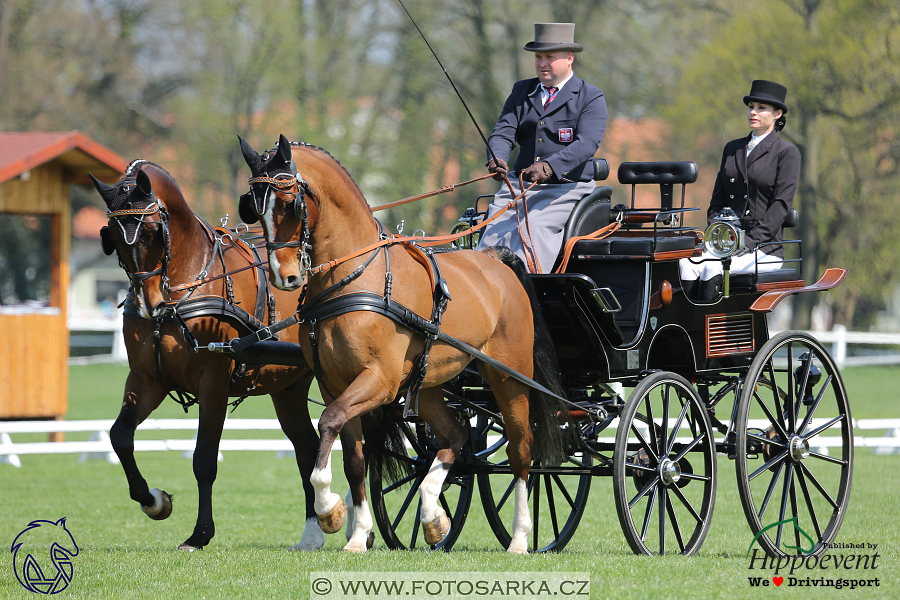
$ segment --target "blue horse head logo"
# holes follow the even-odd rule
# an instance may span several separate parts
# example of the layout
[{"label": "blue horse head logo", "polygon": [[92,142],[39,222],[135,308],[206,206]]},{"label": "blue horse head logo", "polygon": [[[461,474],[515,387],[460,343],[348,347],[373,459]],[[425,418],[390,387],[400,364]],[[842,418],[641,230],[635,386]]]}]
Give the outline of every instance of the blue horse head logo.
[{"label": "blue horse head logo", "polygon": [[72,560],[80,550],[71,534],[66,528],[65,517],[55,522],[43,520],[32,521],[14,540],[11,549],[14,556],[15,575],[22,586],[34,593],[47,594],[56,594],[65,589],[72,580],[74,570]]}]

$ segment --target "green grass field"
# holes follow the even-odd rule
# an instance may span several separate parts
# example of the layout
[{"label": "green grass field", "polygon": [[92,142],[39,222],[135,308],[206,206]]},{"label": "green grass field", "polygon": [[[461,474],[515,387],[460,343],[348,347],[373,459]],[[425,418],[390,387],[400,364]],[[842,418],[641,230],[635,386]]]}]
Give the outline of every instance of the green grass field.
[{"label": "green grass field", "polygon": [[[191,463],[176,452],[138,454],[138,462],[150,485],[176,494],[175,511],[167,521],[150,521],[129,498],[122,468],[98,460],[80,464],[76,455],[22,457],[23,469],[0,464],[0,541],[6,549],[31,520],[67,518],[67,525],[79,546],[71,585],[56,597],[83,598],[308,598],[310,572],[504,572],[581,572],[590,574],[590,598],[750,598],[771,597],[892,598],[900,597],[900,525],[900,456],[876,456],[868,449],[857,449],[850,508],[837,542],[878,544],[877,570],[808,572],[813,577],[879,578],[881,587],[849,590],[749,586],[748,575],[767,573],[748,569],[747,549],[752,537],[741,510],[732,462],[719,458],[719,482],[712,528],[699,557],[636,557],[629,551],[616,516],[611,479],[594,479],[587,510],[575,536],[563,552],[549,555],[507,556],[490,531],[476,495],[460,540],[450,553],[388,551],[378,537],[373,551],[360,556],[342,553],[343,533],[328,537],[324,550],[316,553],[286,552],[302,536],[304,506],[295,462],[267,452],[230,452],[220,464],[213,500],[218,535],[203,552],[183,553],[174,548],[191,533],[198,505]],[[115,418],[127,369],[118,366],[98,365],[70,368],[70,419]],[[849,368],[843,372],[855,418],[900,417],[900,405],[894,391],[900,388],[900,368]],[[15,578],[11,553],[0,565],[0,598],[32,598]],[[249,418],[275,417],[268,398],[248,399],[233,416]],[[185,417],[181,408],[168,400],[153,417]],[[346,491],[340,467],[335,468],[335,490]],[[834,549],[831,554],[854,552]],[[195,407],[187,417],[197,417]]]}]

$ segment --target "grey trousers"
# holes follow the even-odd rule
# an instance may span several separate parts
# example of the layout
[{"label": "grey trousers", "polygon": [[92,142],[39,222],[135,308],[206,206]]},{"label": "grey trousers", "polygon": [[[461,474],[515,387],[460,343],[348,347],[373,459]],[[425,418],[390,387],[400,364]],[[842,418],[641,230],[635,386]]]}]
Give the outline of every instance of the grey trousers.
[{"label": "grey trousers", "polygon": [[[577,182],[573,183],[536,185],[526,195],[528,218],[527,228],[521,199],[485,229],[477,249],[500,245],[508,247],[528,265],[528,254],[537,268],[538,260],[543,273],[551,272],[562,245],[563,229],[577,201],[594,190],[594,182]],[[488,209],[487,218],[504,208],[512,198],[508,187],[504,183]],[[520,193],[518,181],[512,181],[516,195]],[[523,238],[530,241],[531,248],[527,250],[522,243]],[[519,219],[515,209],[519,208]]]}]

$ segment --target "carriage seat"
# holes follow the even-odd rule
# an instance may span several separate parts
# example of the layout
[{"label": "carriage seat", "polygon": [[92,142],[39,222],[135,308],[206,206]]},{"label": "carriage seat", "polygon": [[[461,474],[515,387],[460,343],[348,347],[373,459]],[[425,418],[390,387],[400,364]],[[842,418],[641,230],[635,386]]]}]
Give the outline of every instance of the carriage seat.
[{"label": "carriage seat", "polygon": [[[790,268],[784,268],[772,271],[758,273],[752,272],[730,274],[730,285],[732,290],[738,293],[756,291],[761,285],[797,281],[802,280],[802,274],[798,269]],[[790,208],[783,224],[783,228],[795,228],[799,222],[799,213],[796,209]],[[793,260],[787,262],[793,265]]]}]

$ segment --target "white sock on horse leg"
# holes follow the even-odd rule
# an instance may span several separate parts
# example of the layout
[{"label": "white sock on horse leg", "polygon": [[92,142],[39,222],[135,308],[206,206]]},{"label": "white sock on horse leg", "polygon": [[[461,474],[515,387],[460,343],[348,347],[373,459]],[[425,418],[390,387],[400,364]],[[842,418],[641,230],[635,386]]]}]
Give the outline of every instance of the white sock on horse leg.
[{"label": "white sock on horse leg", "polygon": [[420,495],[422,502],[421,522],[426,523],[430,523],[440,516],[444,511],[440,506],[438,500],[440,494],[449,469],[436,457],[433,462],[429,470],[420,487]]}]

